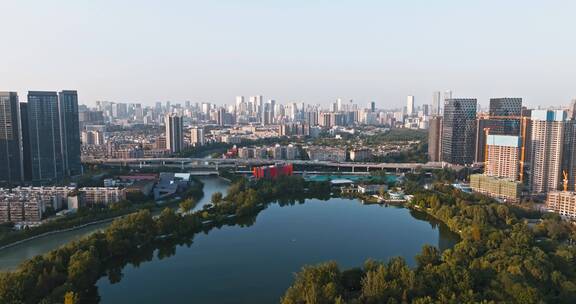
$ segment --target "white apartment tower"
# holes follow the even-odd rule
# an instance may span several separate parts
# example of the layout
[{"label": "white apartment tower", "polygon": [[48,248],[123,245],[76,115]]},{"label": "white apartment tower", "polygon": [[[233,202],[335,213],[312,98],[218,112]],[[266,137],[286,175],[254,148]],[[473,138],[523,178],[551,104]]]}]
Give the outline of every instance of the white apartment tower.
[{"label": "white apartment tower", "polygon": [[431,115],[440,115],[441,113],[441,112],[440,108],[442,103],[441,100],[441,92],[439,91],[437,91],[433,93]]},{"label": "white apartment tower", "polygon": [[529,189],[532,194],[542,194],[551,191],[555,191],[562,185],[563,177],[562,171],[565,145],[565,139],[572,137],[565,131],[570,130],[566,112],[561,110],[557,111],[545,110],[533,110],[531,115],[532,127],[531,139]]},{"label": "white apartment tower", "polygon": [[415,112],[414,97],[415,96],[410,95],[408,96],[407,97],[406,113],[408,116],[412,116]]}]

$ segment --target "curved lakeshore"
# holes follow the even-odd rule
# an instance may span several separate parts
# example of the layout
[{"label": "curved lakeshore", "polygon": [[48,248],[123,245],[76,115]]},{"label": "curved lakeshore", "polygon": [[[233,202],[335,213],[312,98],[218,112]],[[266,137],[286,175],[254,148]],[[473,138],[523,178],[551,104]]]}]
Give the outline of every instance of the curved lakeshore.
[{"label": "curved lakeshore", "polygon": [[64,229],[60,229],[47,232],[34,236],[21,240],[11,243],[6,245],[0,246],[0,251],[16,246],[21,245],[30,241],[41,238],[66,232],[68,232],[82,229],[83,228],[103,223],[111,222],[117,219],[124,217],[125,215],[114,217],[106,219],[90,222],[69,228]]},{"label": "curved lakeshore", "polygon": [[356,199],[331,198],[327,200],[310,199],[293,203],[272,203],[252,221],[243,225],[224,226],[195,236],[191,244],[171,245],[155,250],[147,261],[129,264],[111,277],[103,276],[96,285],[102,303],[157,303],[169,297],[172,303],[273,303],[278,301],[292,281],[294,275],[302,266],[328,260],[336,260],[342,267],[349,268],[371,258],[384,260],[396,256],[404,256],[413,266],[415,256],[426,243],[442,249],[452,248],[459,238],[441,224],[430,219],[424,214],[400,207],[362,204]]},{"label": "curved lakeshore", "polygon": [[[76,240],[95,232],[106,228],[116,219],[124,217],[127,215],[122,215],[116,217],[88,223],[75,227],[48,232],[6,245],[0,248],[0,271],[13,270],[21,263],[28,259],[45,253],[72,241]],[[192,210],[199,210],[207,203],[209,203],[212,193],[225,189],[229,186],[229,182],[223,179],[216,177],[202,177],[198,178],[204,183],[204,195]]]},{"label": "curved lakeshore", "polygon": [[[105,230],[23,263],[16,272],[4,273],[0,276],[0,300],[6,302],[59,302],[65,297],[88,303],[123,303],[137,299],[143,303],[155,303],[169,297],[185,303],[190,301],[228,303],[244,302],[267,303],[279,300],[283,303],[393,303],[404,302],[427,303],[445,302],[449,299],[464,302],[511,299],[513,303],[569,302],[573,296],[571,278],[574,268],[567,260],[575,248],[559,243],[567,238],[540,230],[539,235],[552,238],[546,243],[539,243],[524,221],[524,210],[498,203],[483,196],[466,194],[438,183],[433,189],[415,192],[408,208],[386,207],[379,205],[362,205],[354,200],[332,197],[330,183],[305,182],[301,177],[282,177],[271,182],[238,180],[229,187],[226,196],[214,195],[211,203],[192,213],[178,214],[167,208],[157,217],[144,210],[114,222]],[[454,237],[454,242],[446,246],[433,236],[444,231]],[[302,266],[288,290],[291,275]],[[337,260],[315,266],[304,266],[326,260]]]}]

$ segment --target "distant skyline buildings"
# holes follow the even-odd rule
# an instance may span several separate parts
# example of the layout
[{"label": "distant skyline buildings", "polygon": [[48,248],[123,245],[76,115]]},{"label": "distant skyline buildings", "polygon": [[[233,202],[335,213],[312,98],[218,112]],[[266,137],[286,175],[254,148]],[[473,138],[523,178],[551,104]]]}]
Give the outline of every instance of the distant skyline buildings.
[{"label": "distant skyline buildings", "polygon": [[[491,96],[522,96],[526,106],[558,106],[575,97],[573,82],[576,77],[576,42],[566,38],[573,35],[571,20],[576,4],[566,0],[552,5],[542,1],[521,2],[516,0],[486,4],[458,5],[450,1],[423,3],[384,1],[346,2],[330,5],[323,1],[303,1],[268,4],[259,1],[218,3],[178,1],[164,6],[151,2],[139,3],[137,13],[130,2],[117,3],[104,24],[97,22],[109,8],[109,4],[98,2],[88,8],[67,0],[54,3],[15,1],[3,3],[3,11],[9,12],[2,21],[7,25],[21,25],[5,33],[4,65],[0,77],[1,91],[17,91],[22,98],[29,88],[49,89],[57,86],[72,87],[82,92],[80,103],[93,105],[97,99],[151,105],[158,100],[209,102],[219,105],[233,102],[236,95],[249,95],[258,92],[281,103],[297,100],[312,104],[326,105],[341,96],[345,100],[353,99],[360,104],[375,100],[379,108],[398,108],[405,105],[405,95],[414,95],[417,101],[430,100],[431,92],[454,88],[457,96],[475,96],[483,107]],[[38,43],[25,37],[67,37],[69,43],[44,47],[42,54],[34,53]],[[66,26],[54,20],[54,16],[72,16],[75,26]],[[447,43],[434,43],[434,37],[448,37],[457,41],[460,47]],[[485,22],[486,16],[507,22]],[[517,45],[529,45],[519,55]],[[526,23],[527,18],[534,18],[535,22]],[[348,20],[336,24],[332,20]],[[151,46],[150,41],[162,42]],[[237,46],[232,53],[230,45]],[[263,45],[254,41],[267,41]],[[129,32],[131,39],[124,39]]]},{"label": "distant skyline buildings", "polygon": [[[415,112],[420,107],[427,106],[429,110],[429,115],[436,115],[439,110],[441,116],[442,106],[445,99],[455,98],[463,96],[473,96],[477,97],[478,111],[488,111],[492,97],[482,93],[476,94],[467,94],[459,90],[457,95],[452,89],[445,90],[432,90],[417,95],[413,94],[401,96],[393,99],[381,99],[370,96],[363,97],[330,97],[332,94],[317,98],[291,97],[282,98],[274,94],[266,94],[277,104],[289,104],[295,101],[302,103],[319,106],[326,109],[348,109],[350,101],[364,108],[371,108],[373,102],[376,109],[387,110],[407,109],[408,99],[413,100]],[[232,95],[224,99],[219,99],[215,97],[199,98],[188,96],[181,98],[162,97],[157,100],[147,100],[140,98],[98,98],[90,100],[85,98],[78,99],[78,104],[93,107],[101,103],[107,103],[114,104],[111,113],[115,116],[125,116],[129,111],[127,107],[137,104],[143,107],[156,107],[160,105],[164,108],[169,105],[179,105],[184,107],[198,103],[215,106],[221,106],[243,104],[252,106],[251,111],[261,113],[267,102],[262,95]],[[547,99],[545,104],[531,101],[525,97],[521,98],[524,106],[537,109],[543,108],[566,109],[567,100],[576,100],[576,97],[567,96],[567,99],[557,100]],[[505,92],[500,96],[508,96],[513,95]],[[19,94],[24,96],[26,91]],[[407,92],[416,91],[408,89]]]},{"label": "distant skyline buildings", "polygon": [[442,104],[441,93],[440,91],[435,91],[434,93],[433,91],[432,99],[431,114],[434,115],[440,115],[441,113],[441,108]]},{"label": "distant skyline buildings", "polygon": [[412,116],[414,114],[415,110],[415,103],[414,96],[410,95],[408,97],[407,95],[406,108],[406,113],[408,116]]},{"label": "distant skyline buildings", "polygon": [[183,150],[184,146],[184,129],[182,117],[176,114],[167,114],[164,121],[165,121],[166,148],[172,153],[177,153]]}]

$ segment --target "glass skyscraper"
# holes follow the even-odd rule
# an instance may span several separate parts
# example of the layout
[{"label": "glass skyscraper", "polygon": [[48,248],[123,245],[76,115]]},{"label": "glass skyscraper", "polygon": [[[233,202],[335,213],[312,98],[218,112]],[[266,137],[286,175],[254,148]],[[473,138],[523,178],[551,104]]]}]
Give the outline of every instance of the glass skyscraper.
[{"label": "glass skyscraper", "polygon": [[0,92],[0,183],[6,183],[10,184],[19,183],[23,180],[23,168],[21,144],[21,131],[19,107],[19,103],[17,93],[13,92]]},{"label": "glass skyscraper", "polygon": [[30,91],[28,94],[27,117],[23,118],[28,128],[31,170],[31,177],[33,181],[38,182],[62,179],[65,173],[64,162],[64,157],[62,150],[60,116],[58,100],[58,96],[56,92]]},{"label": "glass skyscraper", "polygon": [[446,99],[444,106],[444,114],[442,127],[441,160],[453,164],[460,164],[462,165],[474,163],[476,141],[476,123],[477,99],[457,99]]},{"label": "glass skyscraper", "polygon": [[61,131],[61,136],[62,150],[64,170],[66,175],[76,175],[81,174],[81,167],[80,148],[81,144],[79,127],[78,104],[78,97],[76,91],[61,91],[59,94],[59,107]]}]

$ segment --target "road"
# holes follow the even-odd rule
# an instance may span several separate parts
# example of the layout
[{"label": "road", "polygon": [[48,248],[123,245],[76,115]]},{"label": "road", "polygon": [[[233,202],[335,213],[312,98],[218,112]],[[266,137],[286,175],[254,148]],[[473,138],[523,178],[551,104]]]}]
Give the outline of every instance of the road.
[{"label": "road", "polygon": [[440,169],[444,167],[449,166],[455,169],[460,169],[453,166],[437,162],[419,163],[377,163],[355,162],[318,161],[308,160],[285,160],[251,159],[216,159],[194,158],[132,158],[124,159],[95,159],[83,160],[83,163],[90,164],[117,165],[147,167],[165,166],[170,167],[193,168],[209,168],[230,167],[236,167],[240,166],[247,167],[267,165],[281,163],[290,163],[299,166],[311,167],[315,166],[339,168],[346,168],[361,170],[387,170],[391,170],[412,171],[418,169]]}]

